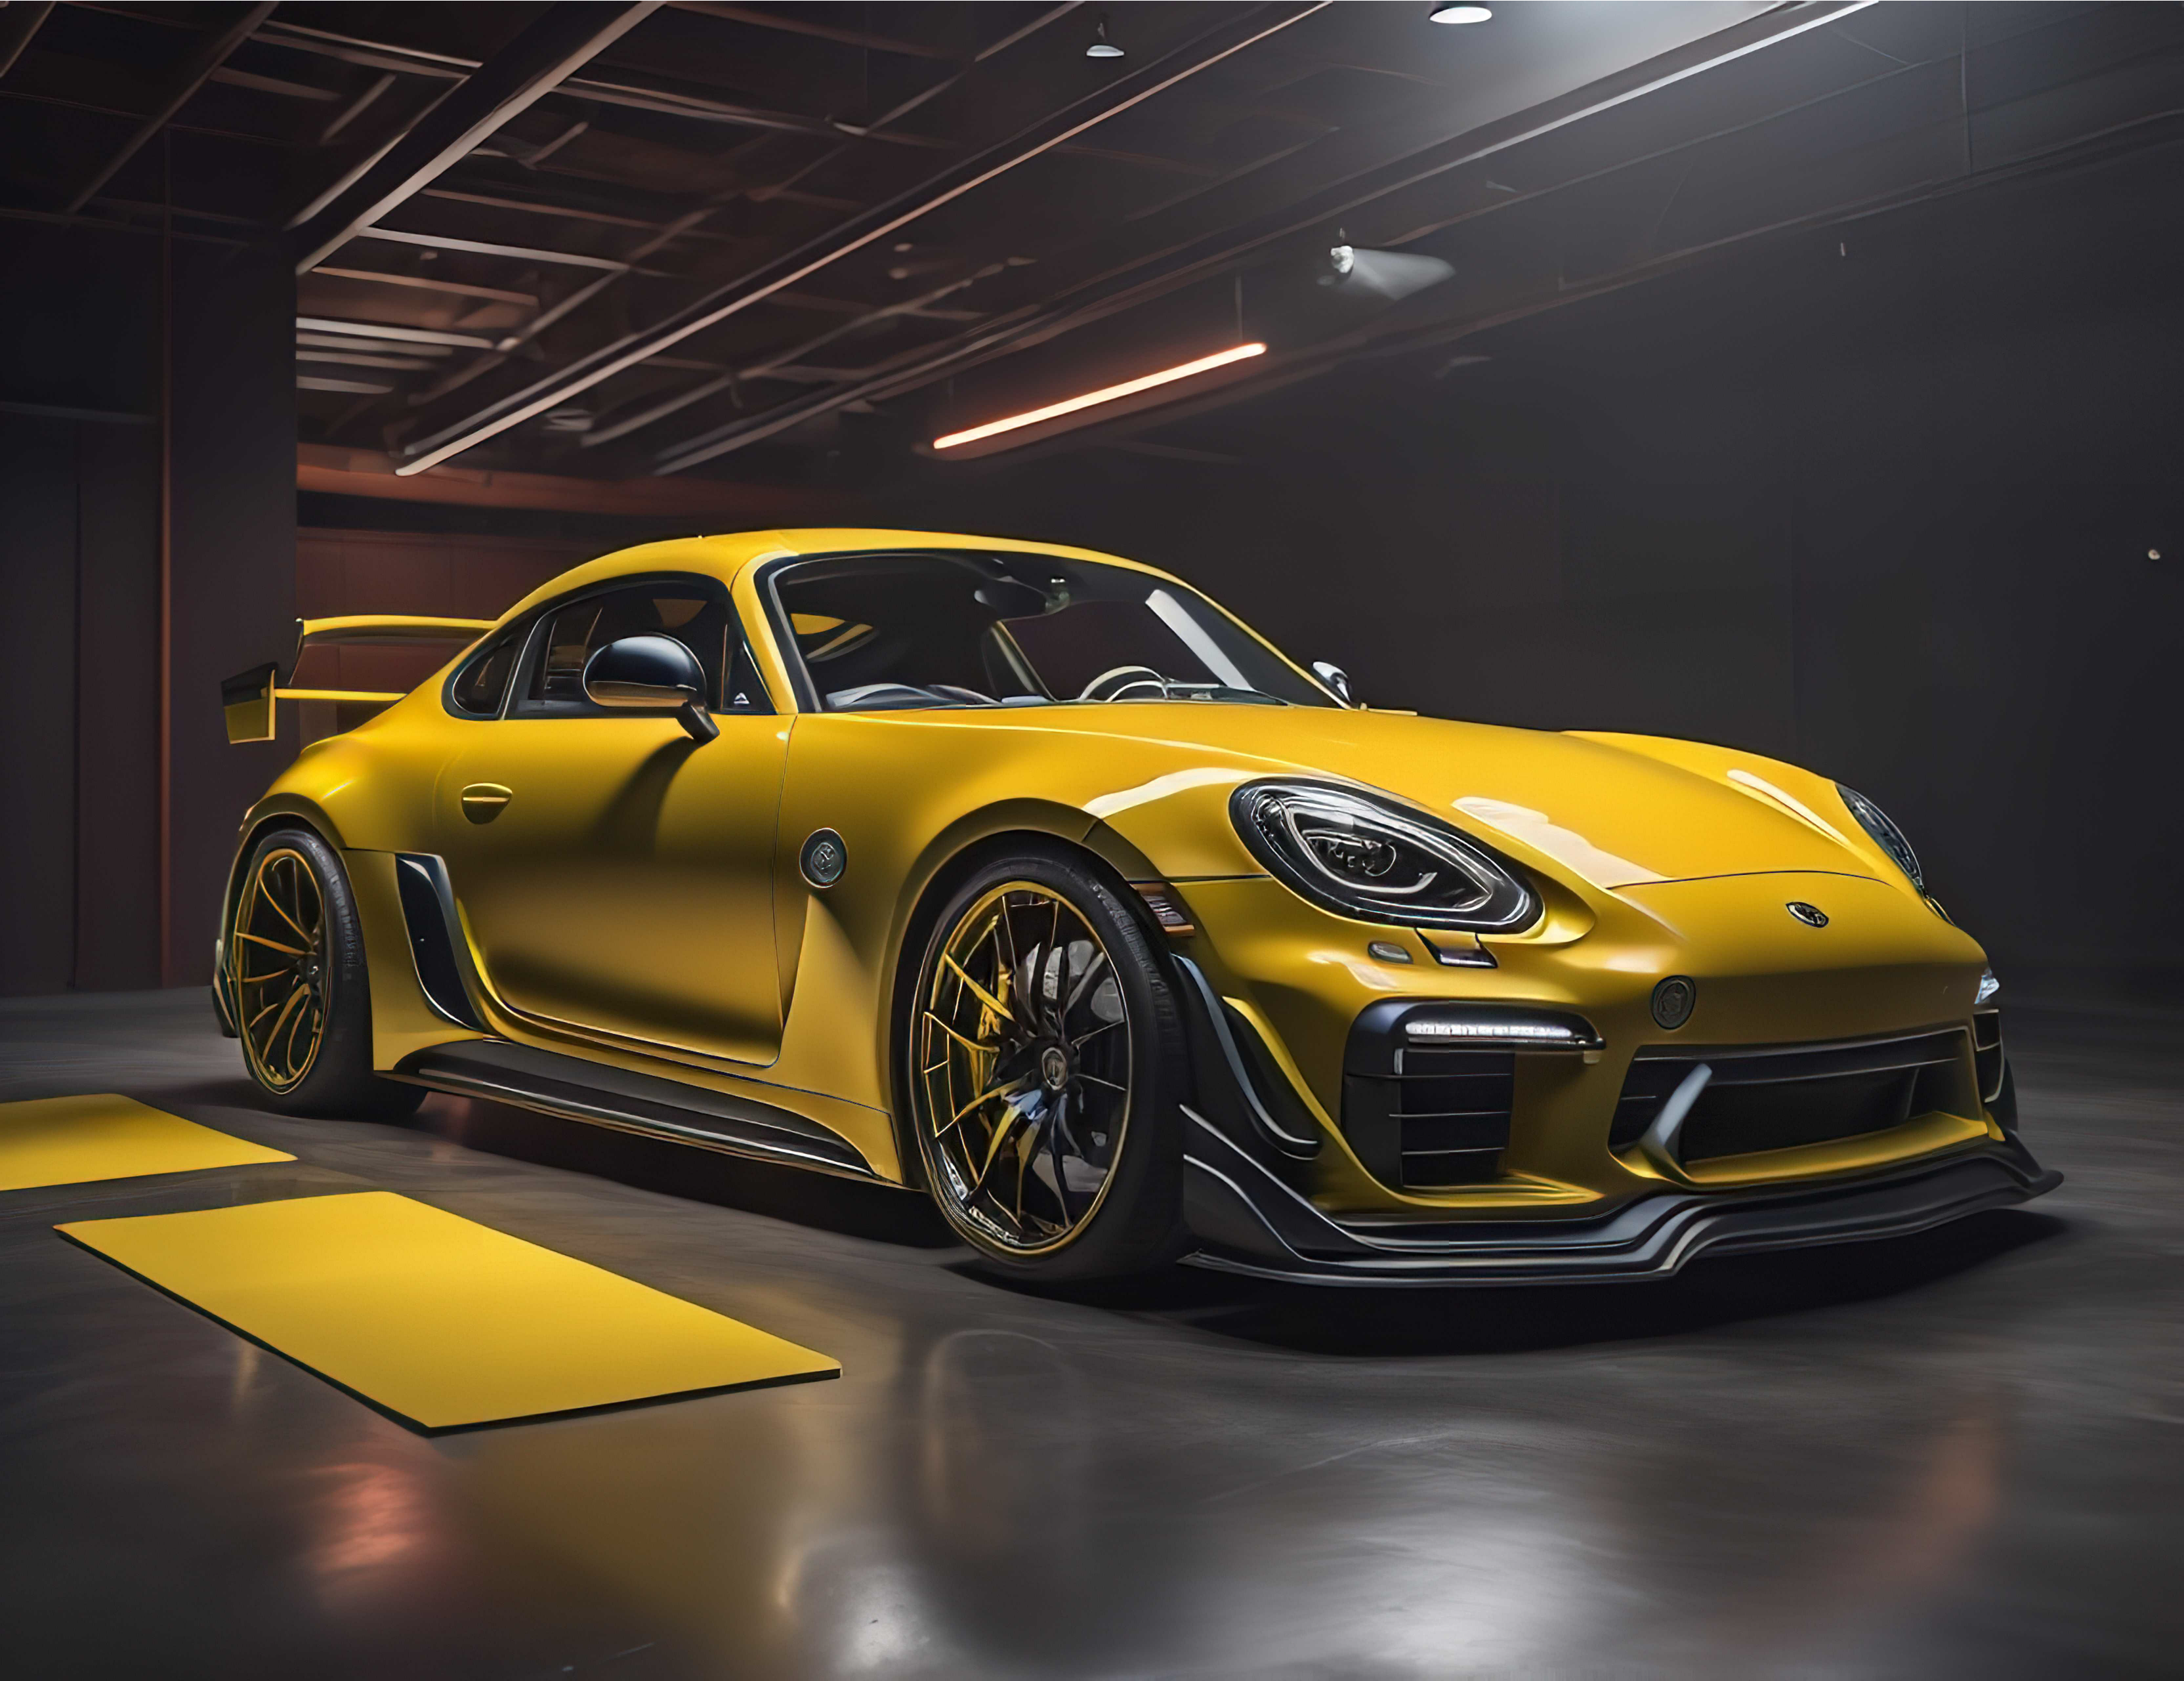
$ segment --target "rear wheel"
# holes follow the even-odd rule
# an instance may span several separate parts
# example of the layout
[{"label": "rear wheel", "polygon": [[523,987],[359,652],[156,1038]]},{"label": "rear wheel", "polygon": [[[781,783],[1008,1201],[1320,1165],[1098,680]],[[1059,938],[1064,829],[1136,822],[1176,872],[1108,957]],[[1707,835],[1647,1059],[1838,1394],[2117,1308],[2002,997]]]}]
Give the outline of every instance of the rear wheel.
[{"label": "rear wheel", "polygon": [[226,951],[228,987],[247,1066],[271,1106],[292,1113],[362,1118],[397,1118],[412,1112],[422,1098],[421,1089],[380,1079],[372,1071],[370,1003],[360,925],[346,876],[332,848],[312,830],[286,828],[266,836],[251,854],[236,902]]},{"label": "rear wheel", "polygon": [[943,909],[928,941],[909,1008],[908,1107],[928,1183],[949,1224],[990,1264],[1014,1274],[1059,1281],[1129,1276],[1172,1261],[1181,1249],[1183,1045],[1176,1008],[1145,930],[1095,870],[1057,848],[997,858],[963,884]]}]

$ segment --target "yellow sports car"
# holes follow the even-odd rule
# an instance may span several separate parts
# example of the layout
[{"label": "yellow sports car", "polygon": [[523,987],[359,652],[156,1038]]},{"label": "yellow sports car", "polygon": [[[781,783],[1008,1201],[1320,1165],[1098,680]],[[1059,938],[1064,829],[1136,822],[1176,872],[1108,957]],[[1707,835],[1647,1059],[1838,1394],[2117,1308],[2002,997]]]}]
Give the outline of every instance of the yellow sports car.
[{"label": "yellow sports car", "polygon": [[1669,739],[1455,723],[1361,706],[1334,667],[1300,667],[1184,582],[1142,565],[1074,548],[928,533],[812,529],[655,543],[587,563],[538,590],[496,623],[381,618],[306,622],[304,645],[442,639],[462,651],[406,695],[288,688],[270,664],[223,686],[231,737],[267,739],[282,702],[331,705],[354,726],[310,743],[244,819],[215,961],[217,1008],[271,1102],[307,1114],[399,1114],[430,1088],[929,1192],[955,1231],[994,1265],[1049,1280],[1116,1276],[1184,1259],[1248,1273],[1365,1285],[1616,1279],[1671,1274],[1695,1255],[1896,1235],[2042,1193],[2059,1181],[2024,1148],[1984,953],[1926,892],[1911,846],[1870,801],[1824,778],[1743,751]]}]

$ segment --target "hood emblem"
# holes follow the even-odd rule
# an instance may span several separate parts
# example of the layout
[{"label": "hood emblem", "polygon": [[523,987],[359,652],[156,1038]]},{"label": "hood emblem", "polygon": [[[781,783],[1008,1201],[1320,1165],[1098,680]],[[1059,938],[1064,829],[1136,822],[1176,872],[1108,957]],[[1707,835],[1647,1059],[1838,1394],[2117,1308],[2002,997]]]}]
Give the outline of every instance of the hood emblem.
[{"label": "hood emblem", "polygon": [[1814,928],[1822,928],[1828,925],[1830,919],[1825,913],[1809,902],[1798,901],[1786,902],[1786,908],[1797,919]]}]

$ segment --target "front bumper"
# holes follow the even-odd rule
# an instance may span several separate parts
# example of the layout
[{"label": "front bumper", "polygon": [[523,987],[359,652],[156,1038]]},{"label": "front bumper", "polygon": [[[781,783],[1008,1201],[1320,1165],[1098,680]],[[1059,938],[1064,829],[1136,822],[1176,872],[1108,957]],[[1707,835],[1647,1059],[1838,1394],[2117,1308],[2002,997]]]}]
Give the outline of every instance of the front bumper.
[{"label": "front bumper", "polygon": [[1808,1247],[1907,1236],[1971,1214],[2022,1203],[2056,1187],[2062,1176],[2042,1168],[2015,1138],[1972,1146],[1941,1158],[1825,1185],[1720,1192],[1671,1191],[1641,1197],[1594,1220],[1368,1224],[1331,1219],[1195,1111],[1187,1109],[1186,1214],[1201,1246],[1190,1264],[1234,1272],[1316,1283],[1375,1287],[1586,1283],[1670,1277],[1696,1256]]}]

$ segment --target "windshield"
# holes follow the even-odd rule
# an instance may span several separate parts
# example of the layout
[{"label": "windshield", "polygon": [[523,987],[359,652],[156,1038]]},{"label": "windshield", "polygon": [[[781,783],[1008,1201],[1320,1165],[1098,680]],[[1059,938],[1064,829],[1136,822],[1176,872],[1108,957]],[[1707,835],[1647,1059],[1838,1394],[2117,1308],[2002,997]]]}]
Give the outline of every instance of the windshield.
[{"label": "windshield", "polygon": [[1333,706],[1334,700],[1204,598],[1178,584],[1122,567],[1041,556],[890,555],[789,563],[772,575],[774,598],[818,704],[826,711],[1039,705],[1083,701],[1181,701]]}]

